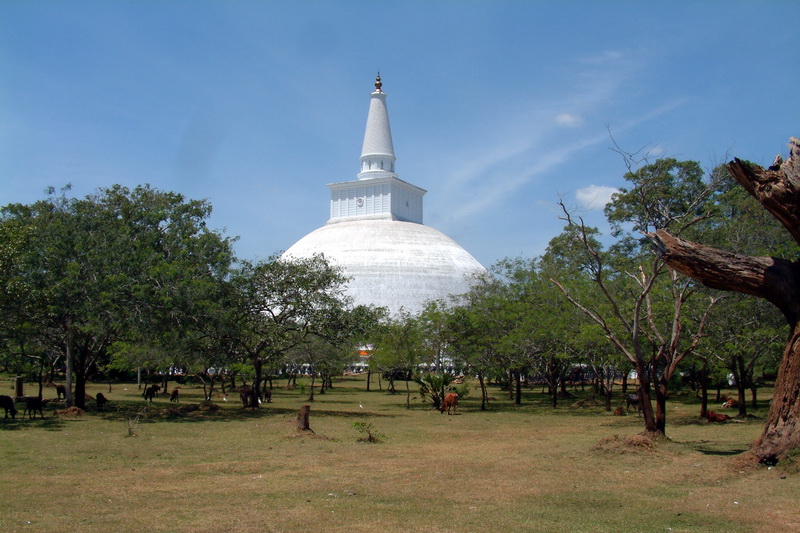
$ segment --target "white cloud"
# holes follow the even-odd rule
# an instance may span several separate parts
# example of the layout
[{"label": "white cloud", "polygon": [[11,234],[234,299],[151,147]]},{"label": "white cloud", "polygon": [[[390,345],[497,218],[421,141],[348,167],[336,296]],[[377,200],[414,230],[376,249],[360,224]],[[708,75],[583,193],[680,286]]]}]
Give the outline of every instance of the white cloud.
[{"label": "white cloud", "polygon": [[620,191],[614,187],[606,186],[590,185],[590,186],[575,190],[575,197],[578,204],[581,208],[592,210],[602,210],[611,200],[611,196]]},{"label": "white cloud", "polygon": [[561,126],[574,127],[582,126],[583,122],[583,118],[579,115],[568,113],[561,113],[555,116],[555,123]]}]

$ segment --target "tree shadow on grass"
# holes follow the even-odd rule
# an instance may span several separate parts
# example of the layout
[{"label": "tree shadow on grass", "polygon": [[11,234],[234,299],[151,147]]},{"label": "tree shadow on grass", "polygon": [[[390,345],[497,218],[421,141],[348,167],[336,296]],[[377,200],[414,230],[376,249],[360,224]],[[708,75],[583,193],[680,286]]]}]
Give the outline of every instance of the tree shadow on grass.
[{"label": "tree shadow on grass", "polygon": [[12,431],[16,430],[40,428],[50,431],[57,431],[62,429],[66,421],[55,416],[50,416],[45,418],[27,419],[5,420],[4,423],[0,423],[0,431]]},{"label": "tree shadow on grass", "polygon": [[[93,412],[93,416],[101,416],[104,420],[113,421],[131,421],[138,417],[137,423],[143,425],[166,422],[173,423],[230,422],[252,420],[257,420],[274,417],[292,417],[296,415],[299,408],[274,407],[270,404],[263,405],[258,409],[243,408],[221,407],[211,404],[200,403],[163,406],[162,405],[146,406],[136,403],[128,405],[117,405],[115,410],[99,411]],[[369,411],[343,411],[316,409],[312,407],[312,415],[343,418],[384,418],[398,416],[393,414],[376,413]]]},{"label": "tree shadow on grass", "polygon": [[718,456],[730,456],[739,455],[748,451],[748,448],[732,447],[724,447],[719,445],[715,445],[712,441],[701,440],[699,441],[672,441],[679,444],[687,447],[705,455]]}]

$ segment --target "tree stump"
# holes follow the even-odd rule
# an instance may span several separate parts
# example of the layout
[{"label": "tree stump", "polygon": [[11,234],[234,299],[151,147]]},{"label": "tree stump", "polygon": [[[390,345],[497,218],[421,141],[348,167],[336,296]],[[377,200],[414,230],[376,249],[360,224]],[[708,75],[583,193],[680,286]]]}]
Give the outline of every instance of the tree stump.
[{"label": "tree stump", "polygon": [[296,420],[296,428],[298,432],[303,431],[309,431],[313,433],[313,430],[311,430],[309,425],[310,405],[303,405],[298,412]]}]

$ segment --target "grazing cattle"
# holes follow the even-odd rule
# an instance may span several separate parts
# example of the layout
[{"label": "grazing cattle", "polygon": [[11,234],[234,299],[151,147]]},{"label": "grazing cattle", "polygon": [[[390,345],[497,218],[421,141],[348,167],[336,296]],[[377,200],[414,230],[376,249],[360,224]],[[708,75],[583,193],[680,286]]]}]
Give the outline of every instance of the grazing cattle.
[{"label": "grazing cattle", "polygon": [[239,389],[240,394],[240,398],[243,404],[243,408],[249,407],[254,408],[258,407],[259,400],[255,392],[250,386],[244,386]]},{"label": "grazing cattle", "polygon": [[177,386],[176,389],[175,387],[170,395],[169,401],[178,403],[179,401],[179,389]]},{"label": "grazing cattle", "polygon": [[23,419],[26,413],[28,413],[29,419],[35,418],[35,412],[38,411],[41,417],[44,418],[42,409],[46,402],[46,401],[39,397],[34,397],[30,396],[25,398],[26,407],[23,413]]},{"label": "grazing cattle", "polygon": [[271,390],[268,389],[263,392],[264,399],[265,399],[267,403],[271,403],[271,401],[272,395]]},{"label": "grazing cattle", "polygon": [[614,414],[616,416],[623,416],[626,414],[625,409],[621,406],[620,406],[615,409]]},{"label": "grazing cattle", "polygon": [[631,405],[635,406],[637,409],[637,415],[642,415],[642,408],[640,400],[638,394],[634,393],[635,394],[628,394],[626,397],[626,412],[628,412]]},{"label": "grazing cattle", "polygon": [[7,420],[9,412],[11,413],[11,418],[15,419],[17,411],[14,404],[14,400],[10,396],[0,395],[0,405],[5,411],[5,417]]},{"label": "grazing cattle", "polygon": [[717,413],[714,411],[707,411],[707,418],[709,422],[714,422],[721,423],[725,422],[731,418],[727,415],[722,413]]},{"label": "grazing cattle", "polygon": [[102,393],[98,392],[95,398],[98,410],[103,410],[104,406],[108,401],[106,397]]},{"label": "grazing cattle", "polygon": [[727,399],[722,405],[723,408],[731,408],[738,407],[738,401],[734,399]]},{"label": "grazing cattle", "polygon": [[161,388],[159,385],[152,385],[146,388],[143,394],[144,400],[152,402],[153,398],[157,395]]},{"label": "grazing cattle", "polygon": [[449,416],[452,408],[452,412],[456,411],[459,397],[457,393],[447,393],[440,409],[443,414],[446,410]]},{"label": "grazing cattle", "polygon": [[65,385],[57,384],[55,386],[57,394],[57,400],[66,399],[66,389]]}]

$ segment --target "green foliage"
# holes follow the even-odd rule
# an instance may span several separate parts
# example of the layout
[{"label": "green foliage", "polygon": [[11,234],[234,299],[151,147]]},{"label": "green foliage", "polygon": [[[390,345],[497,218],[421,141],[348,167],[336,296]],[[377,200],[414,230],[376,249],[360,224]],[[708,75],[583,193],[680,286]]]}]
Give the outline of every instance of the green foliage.
[{"label": "green foliage", "polygon": [[14,204],[3,207],[0,222],[3,233],[14,236],[10,245],[2,248],[0,262],[11,266],[0,273],[0,285],[13,293],[15,298],[0,299],[0,337],[14,339],[12,347],[20,357],[27,357],[30,346],[39,345],[43,351],[58,350],[69,354],[68,363],[75,371],[77,404],[82,407],[85,379],[93,367],[104,366],[115,342],[143,342],[164,345],[167,339],[180,337],[193,329],[204,308],[217,297],[213,290],[226,275],[233,256],[230,239],[206,228],[205,221],[212,209],[207,202],[187,200],[180,194],[159,191],[146,185],[130,189],[116,185],[82,198],[67,198],[67,188],[57,195],[51,189],[49,197],[30,205]]},{"label": "green foliage", "polygon": [[420,385],[420,394],[423,400],[431,403],[433,409],[439,409],[443,403],[445,394],[451,389],[449,387],[453,380],[453,376],[446,373],[426,373],[418,377],[414,380]]},{"label": "green foliage", "polygon": [[353,427],[359,434],[366,435],[358,440],[371,443],[379,443],[387,439],[386,435],[379,432],[371,422],[358,421],[353,423]]},{"label": "green foliage", "polygon": [[671,158],[665,158],[642,166],[636,170],[626,173],[623,177],[631,184],[629,188],[621,188],[619,193],[614,195],[612,201],[605,209],[606,216],[614,231],[613,236],[621,236],[627,224],[633,232],[649,232],[659,229],[682,229],[695,218],[704,216],[707,209],[706,201],[709,193],[708,183],[704,179],[705,174],[699,164],[693,161],[681,161]]},{"label": "green foliage", "polygon": [[372,354],[369,360],[369,364],[372,369],[386,376],[389,381],[389,391],[395,393],[395,376],[401,373],[410,373],[413,368],[422,363],[426,353],[425,338],[420,321],[406,314],[391,320],[385,321],[375,331],[372,341]]}]

